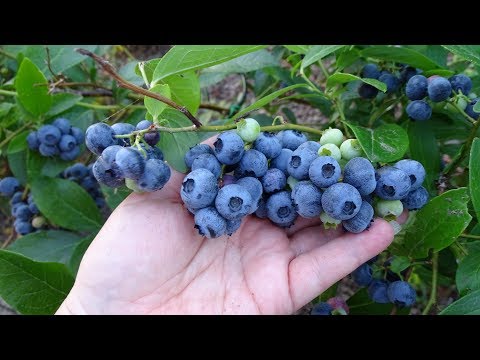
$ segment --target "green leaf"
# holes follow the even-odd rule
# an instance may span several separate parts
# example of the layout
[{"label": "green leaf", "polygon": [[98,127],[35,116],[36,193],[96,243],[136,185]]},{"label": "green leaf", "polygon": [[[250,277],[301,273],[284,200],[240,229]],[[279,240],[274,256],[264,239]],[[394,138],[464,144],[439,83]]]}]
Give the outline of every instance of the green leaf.
[{"label": "green leaf", "polygon": [[196,75],[194,71],[189,71],[184,73],[171,76],[162,80],[162,82],[166,84],[170,87],[170,91],[173,101],[182,106],[184,106],[193,114],[197,113],[200,103],[200,84],[198,76]]},{"label": "green leaf", "polygon": [[14,176],[19,180],[21,184],[26,184],[27,180],[27,172],[26,161],[27,153],[26,149],[27,147],[26,138],[30,131],[24,131],[13,138],[10,142],[7,149],[7,154],[9,166]]},{"label": "green leaf", "polygon": [[274,92],[264,97],[259,99],[255,102],[249,106],[243,109],[233,116],[232,120],[240,118],[245,114],[262,107],[283,94],[291,90],[301,87],[307,87],[307,84],[295,84],[297,85],[292,85],[281,89]]},{"label": "green leaf", "polygon": [[284,45],[284,47],[293,52],[302,54],[306,54],[309,50],[312,47],[309,45]]},{"label": "green leaf", "polygon": [[463,295],[471,291],[480,290],[480,249],[469,249],[469,253],[460,263],[457,270],[456,277],[456,284],[459,292]]},{"label": "green leaf", "polygon": [[[118,72],[119,72],[120,76],[129,82],[130,82],[138,86],[143,86],[144,82],[139,72],[137,75],[136,68],[138,65],[138,61],[131,61],[126,64],[120,68]],[[152,75],[153,73],[153,69],[151,73]]]},{"label": "green leaf", "polygon": [[434,69],[439,67],[435,62],[431,60],[427,57],[419,52],[414,50],[402,47],[386,46],[371,46],[361,51],[361,55],[366,58],[369,57],[391,61],[397,62],[404,63],[423,70],[429,70]]},{"label": "green leaf", "polygon": [[[161,58],[157,58],[146,61],[144,61],[143,64],[145,75],[149,83],[151,83],[155,69],[160,61],[161,61]],[[140,62],[135,68],[135,73],[143,79],[142,74],[140,70]]]},{"label": "green leaf", "polygon": [[476,50],[474,46],[468,45],[441,45],[449,51],[473,63],[478,66],[480,66],[480,53]]},{"label": "green leaf", "polygon": [[427,188],[430,191],[435,191],[435,186],[434,182],[437,178],[440,170],[440,154],[436,138],[433,132],[431,123],[427,122],[416,121],[416,122],[409,122],[408,129],[410,153],[411,158],[420,162],[424,167],[426,171],[426,177],[423,186]]},{"label": "green leaf", "polygon": [[19,254],[4,250],[0,250],[0,295],[9,305],[22,314],[54,314],[68,294],[74,282],[74,279],[67,268],[64,264],[36,262]]},{"label": "green leaf", "polygon": [[52,105],[49,111],[45,114],[46,118],[50,118],[55,116],[69,109],[75,105],[84,98],[80,95],[68,93],[59,93],[52,96]]},{"label": "green leaf", "polygon": [[338,50],[344,47],[346,45],[317,45],[311,47],[305,55],[302,61],[301,68],[302,70],[325,57]]},{"label": "green leaf", "polygon": [[432,69],[434,70],[425,71],[422,75],[429,77],[435,75],[436,75],[448,78],[455,74],[455,72],[449,70],[441,69]]},{"label": "green leaf", "polygon": [[[174,169],[180,172],[185,172],[187,169],[184,160],[184,155],[190,148],[198,143],[198,135],[194,132],[183,132],[171,133],[163,132],[158,146],[163,152],[166,160]],[[179,111],[174,109],[168,108],[162,113],[162,117],[167,121],[167,126],[172,128],[190,126],[191,122]]]},{"label": "green leaf", "polygon": [[[389,315],[393,309],[393,304],[381,304],[373,302],[369,297],[366,289],[364,288],[355,293],[353,296],[348,299],[347,304],[350,310],[349,315]],[[410,310],[407,308],[398,310],[396,314],[408,314]]]},{"label": "green leaf", "polygon": [[359,61],[360,54],[358,49],[357,48],[353,48],[351,49],[346,49],[338,54],[336,59],[336,63],[337,71],[340,71],[356,62],[358,59]]},{"label": "green leaf", "polygon": [[36,203],[41,213],[49,220],[55,224],[69,230],[84,231],[90,231],[98,229],[101,226],[102,218],[94,201],[86,191],[79,185],[74,182],[57,178],[39,177],[34,179],[31,185],[31,190]]},{"label": "green leaf", "polygon": [[32,61],[27,58],[24,58],[19,68],[15,81],[15,85],[20,103],[31,113],[37,116],[46,113],[50,108],[52,104],[52,97],[48,92],[48,82],[44,75],[35,65]]},{"label": "green leaf", "polygon": [[66,264],[68,263],[73,252],[73,251],[81,239],[79,235],[71,232],[56,230],[50,230],[46,231],[39,231],[21,237],[8,247],[8,250],[18,253],[32,259],[32,260],[44,262],[54,262]]},{"label": "green leaf", "polygon": [[408,148],[409,144],[408,136],[404,129],[395,124],[385,124],[375,129],[371,129],[358,126],[345,122],[352,130],[370,161],[375,162],[391,162],[402,158]]},{"label": "green leaf", "polygon": [[104,193],[105,200],[110,209],[113,210],[129,195],[132,191],[126,187],[114,188],[109,187],[102,185],[101,184],[101,188],[103,195]]},{"label": "green leaf", "polygon": [[480,315],[480,290],[476,290],[447,306],[443,311],[438,314],[440,315]]},{"label": "green leaf", "polygon": [[395,257],[392,261],[390,266],[390,270],[396,273],[401,273],[401,272],[409,267],[411,263],[409,259],[409,258],[402,256],[395,256]]},{"label": "green leaf", "polygon": [[[152,116],[154,120],[157,120],[159,115],[168,107],[168,105],[158,100],[149,97],[145,97],[144,102],[146,107],[148,111]],[[169,86],[165,84],[158,84],[151,88],[150,91],[158,94],[162,95],[167,98],[171,98],[171,95]]]},{"label": "green leaf", "polygon": [[480,221],[480,138],[475,138],[472,144],[470,153],[469,166],[469,184],[470,194],[473,206],[475,210],[477,221]]},{"label": "green leaf", "polygon": [[382,92],[386,92],[387,89],[386,84],[375,79],[365,78],[361,78],[352,74],[337,72],[339,73],[332,74],[327,80],[327,87],[329,88],[335,85],[355,81],[361,81],[368,84],[373,86]]},{"label": "green leaf", "polygon": [[76,276],[82,259],[86,251],[96,236],[97,233],[95,232],[80,241],[73,250],[70,260],[67,265],[71,272]]},{"label": "green leaf", "polygon": [[430,200],[427,205],[417,212],[415,221],[406,231],[404,241],[404,246],[408,253],[408,256],[415,258],[426,258],[430,249],[437,252],[451,245],[456,239],[467,227],[472,217],[468,212],[467,204],[469,199],[467,187],[458,189],[450,190],[437,197]]},{"label": "green leaf", "polygon": [[188,71],[204,68],[218,64],[240,56],[266,47],[267,46],[258,46],[238,45],[234,46],[222,45],[177,45],[170,49],[160,60],[155,69],[152,82],[156,83],[160,80],[170,76]]},{"label": "green leaf", "polygon": [[0,103],[0,118],[1,118],[7,115],[14,106],[15,108],[15,104],[11,103],[3,102],[4,103]]},{"label": "green leaf", "polygon": [[27,169],[27,174],[29,181],[33,181],[36,177],[42,176],[55,177],[71,164],[71,162],[66,162],[62,160],[57,157],[45,157],[36,151],[29,150],[26,155]]}]

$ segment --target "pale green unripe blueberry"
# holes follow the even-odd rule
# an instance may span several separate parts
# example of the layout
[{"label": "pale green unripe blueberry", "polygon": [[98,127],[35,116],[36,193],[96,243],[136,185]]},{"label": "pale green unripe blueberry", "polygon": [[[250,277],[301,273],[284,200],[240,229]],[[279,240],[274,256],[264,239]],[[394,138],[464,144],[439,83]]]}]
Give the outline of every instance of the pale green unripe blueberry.
[{"label": "pale green unripe blueberry", "polygon": [[347,160],[351,160],[352,158],[359,157],[363,155],[363,151],[358,140],[356,139],[347,139],[341,144],[340,149],[342,158],[346,159]]},{"label": "pale green unripe blueberry", "polygon": [[478,96],[474,93],[472,91],[470,94],[469,92],[468,98],[473,99],[474,99]]},{"label": "pale green unripe blueberry", "polygon": [[336,160],[339,161],[342,157],[340,149],[335,145],[333,144],[325,144],[320,147],[318,151],[318,155],[321,156],[330,156]]},{"label": "pale green unripe blueberry", "polygon": [[388,220],[393,220],[400,216],[403,211],[403,203],[399,200],[379,200],[375,205],[375,210],[378,216],[382,217]]},{"label": "pale green unripe blueberry", "polygon": [[137,193],[141,193],[143,191],[139,189],[135,181],[135,180],[130,179],[126,178],[125,181],[125,183],[126,187],[132,190]]},{"label": "pale green unripe blueberry", "polygon": [[33,218],[31,224],[34,228],[39,229],[43,227],[46,223],[46,219],[42,216],[37,216]]},{"label": "pale green unripe blueberry", "polygon": [[300,181],[291,176],[290,175],[287,179],[287,183],[289,186],[291,190],[293,190],[295,186],[295,185]]},{"label": "pale green unripe blueberry", "polygon": [[333,144],[339,147],[343,140],[343,134],[341,130],[333,128],[329,128],[324,131],[319,141],[321,145],[329,144]]},{"label": "pale green unripe blueberry", "polygon": [[260,132],[260,125],[255,119],[251,118],[247,118],[240,120],[237,124],[237,132],[240,137],[246,142],[251,142],[255,141],[258,136]]},{"label": "pale green unripe blueberry", "polygon": [[326,213],[324,212],[323,211],[320,215],[320,220],[321,220],[323,224],[325,229],[336,228],[341,222],[341,220],[338,220],[333,218]]},{"label": "pale green unripe blueberry", "polygon": [[457,100],[457,106],[463,110],[465,110],[465,109],[467,106],[468,105],[466,100],[464,98],[460,97]]}]

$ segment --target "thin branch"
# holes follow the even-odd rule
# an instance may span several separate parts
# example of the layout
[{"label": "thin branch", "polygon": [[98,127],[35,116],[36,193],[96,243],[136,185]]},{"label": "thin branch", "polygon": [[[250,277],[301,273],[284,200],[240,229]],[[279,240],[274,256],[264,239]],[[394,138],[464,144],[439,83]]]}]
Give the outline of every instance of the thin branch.
[{"label": "thin branch", "polygon": [[202,103],[199,107],[203,109],[213,110],[222,113],[228,113],[229,111],[229,109],[213,104]]},{"label": "thin branch", "polygon": [[436,303],[437,299],[437,289],[438,267],[438,252],[437,252],[433,254],[432,259],[432,281],[430,297],[426,306],[422,313],[422,315],[428,315],[432,306]]},{"label": "thin branch", "polygon": [[57,79],[58,77],[53,70],[51,66],[51,62],[50,51],[48,47],[46,46],[45,48],[46,52],[47,60],[46,58],[46,63],[48,68],[54,79]]},{"label": "thin branch", "polygon": [[465,234],[461,234],[460,237],[467,238],[475,239],[480,240],[480,236],[479,235]]},{"label": "thin branch", "polygon": [[201,122],[194,117],[188,110],[187,108],[179,105],[173,101],[159,94],[150,91],[129,82],[121,77],[110,63],[101,57],[87,50],[77,48],[76,51],[83,55],[91,57],[94,60],[112,77],[119,83],[119,86],[126,88],[135,92],[152,98],[162,102],[178,110],[188,117],[187,118],[197,127],[201,127],[202,126]]}]

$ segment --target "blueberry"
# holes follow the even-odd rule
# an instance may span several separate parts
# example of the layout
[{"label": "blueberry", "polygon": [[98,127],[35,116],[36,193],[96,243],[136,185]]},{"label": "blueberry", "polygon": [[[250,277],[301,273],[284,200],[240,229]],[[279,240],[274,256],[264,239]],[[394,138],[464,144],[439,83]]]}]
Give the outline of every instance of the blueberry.
[{"label": "blueberry", "polygon": [[216,238],[226,234],[227,228],[227,222],[214,207],[207,207],[196,211],[194,217],[195,225],[194,227],[198,230],[199,234],[208,238]]},{"label": "blueberry", "polygon": [[77,127],[72,127],[70,132],[71,134],[76,140],[77,145],[80,145],[84,143],[85,139],[85,135],[83,130]]},{"label": "blueberry", "polygon": [[105,207],[106,203],[105,199],[101,197],[98,197],[94,199],[95,202],[98,208],[102,208]]},{"label": "blueberry", "polygon": [[316,153],[317,153],[321,146],[318,142],[312,141],[307,141],[299,146],[296,150],[303,150],[301,149],[307,148]]},{"label": "blueberry", "polygon": [[34,203],[34,199],[32,194],[31,193],[28,195],[27,202],[29,205],[33,203]]},{"label": "blueberry", "polygon": [[222,177],[222,186],[224,186],[230,184],[236,183],[236,178],[232,175],[228,174],[224,174]]},{"label": "blueberry", "polygon": [[222,166],[215,156],[211,154],[200,154],[200,155],[196,157],[192,164],[191,169],[193,170],[197,169],[202,168],[206,169],[212,172],[217,178],[221,176],[222,170]]},{"label": "blueberry", "polygon": [[[132,124],[126,123],[116,123],[111,126],[111,128],[115,135],[124,135],[131,134],[134,130],[135,132],[135,128]],[[128,138],[118,138],[118,143],[123,146],[130,146],[130,139]]]},{"label": "blueberry", "polygon": [[23,202],[19,202],[14,204],[11,206],[11,215],[15,217],[16,212],[20,206],[25,205],[25,203]]},{"label": "blueberry", "polygon": [[63,152],[60,152],[60,158],[65,161],[72,161],[76,159],[79,155],[80,154],[80,150],[79,146],[75,146],[72,150]]},{"label": "blueberry", "polygon": [[378,79],[378,80],[386,84],[387,88],[386,94],[387,93],[392,93],[396,91],[397,91],[400,86],[400,79],[394,75],[390,73],[383,73]]},{"label": "blueberry", "polygon": [[[159,131],[154,131],[156,132],[148,132],[144,134],[144,138],[145,142],[151,146],[155,146],[159,141],[160,139],[160,135]],[[136,129],[137,130],[143,130],[147,129],[154,124],[147,120],[142,120],[137,124]]]},{"label": "blueberry", "polygon": [[471,79],[467,76],[463,74],[459,74],[451,77],[449,79],[452,89],[453,90],[458,93],[460,89],[462,93],[462,94],[467,95],[469,94],[472,88],[472,83]]},{"label": "blueberry", "polygon": [[115,188],[124,185],[124,178],[122,173],[118,170],[114,169],[100,156],[94,163],[92,168],[92,172],[95,178],[98,182],[103,184],[107,186]]},{"label": "blueberry", "polygon": [[414,68],[410,66],[404,66],[400,73],[400,81],[403,83],[407,83],[410,79],[416,75],[417,75],[417,69]]},{"label": "blueberry", "polygon": [[432,109],[429,104],[425,101],[421,100],[416,100],[409,103],[406,108],[406,112],[409,117],[414,120],[419,121],[423,121],[427,120],[431,117],[432,113]]},{"label": "blueberry", "polygon": [[163,153],[158,147],[154,146],[147,145],[142,143],[140,145],[145,152],[146,154],[146,160],[151,159],[164,160],[164,156]]},{"label": "blueberry", "polygon": [[60,130],[55,126],[51,125],[44,125],[37,131],[38,138],[41,144],[50,145],[55,145],[60,141],[62,134]]},{"label": "blueberry", "polygon": [[41,143],[39,147],[39,151],[42,156],[49,157],[54,156],[59,154],[59,150],[57,146],[55,145],[48,145],[44,143]]},{"label": "blueberry", "polygon": [[321,156],[329,156],[333,158],[337,161],[341,161],[341,152],[339,148],[334,144],[324,144],[326,145],[322,145],[318,151],[318,155]]},{"label": "blueberry", "polygon": [[337,147],[340,146],[343,141],[344,136],[341,130],[333,128],[329,128],[325,130],[324,131],[319,141],[321,145],[329,144],[333,144],[337,146]]},{"label": "blueberry", "polygon": [[148,159],[145,164],[145,170],[142,176],[137,180],[136,184],[141,191],[150,192],[156,191],[162,189],[169,180],[171,175],[171,171],[168,165],[164,161],[155,159]]},{"label": "blueberry", "polygon": [[389,200],[399,200],[407,195],[411,188],[411,181],[409,176],[404,171],[392,166],[384,166],[376,171],[376,175],[377,185],[375,190],[375,194],[382,199]]},{"label": "blueberry", "polygon": [[322,211],[322,207],[321,202],[322,193],[320,189],[319,189],[309,181],[301,181],[296,184],[291,193],[292,200],[296,211],[299,215],[305,218],[313,218],[319,216]]},{"label": "blueberry", "polygon": [[88,169],[84,164],[80,163],[77,163],[65,170],[65,173],[77,179],[81,179],[88,175]]},{"label": "blueberry", "polygon": [[388,297],[387,294],[388,282],[383,280],[375,279],[370,283],[370,284],[367,291],[369,296],[371,300],[377,303],[385,304],[390,302]]},{"label": "blueberry", "polygon": [[480,113],[473,110],[473,108],[477,102],[479,98],[475,98],[469,103],[465,109],[465,113],[468,115],[472,118],[476,120],[479,118],[480,114]]},{"label": "blueberry", "polygon": [[367,201],[363,200],[361,205],[360,210],[352,219],[344,220],[342,224],[344,229],[349,232],[354,233],[360,233],[369,228],[373,219],[374,215],[374,210],[372,206]]},{"label": "blueberry", "polygon": [[237,231],[240,227],[242,223],[242,219],[239,219],[235,220],[226,220],[226,234],[230,236]]},{"label": "blueberry", "polygon": [[247,189],[237,184],[231,184],[221,188],[218,192],[215,202],[215,206],[218,212],[227,220],[237,220],[249,214],[254,206],[252,197]]},{"label": "blueberry", "polygon": [[287,167],[288,174],[295,178],[299,180],[304,180],[308,179],[310,166],[317,157],[317,153],[306,147],[302,149],[299,148],[292,153],[288,162]]},{"label": "blueberry", "polygon": [[[236,184],[241,186],[245,188],[249,192],[252,199],[253,204],[251,212],[256,211],[260,201],[262,199],[263,189],[261,182],[257,178],[253,177],[244,177],[236,181]],[[225,186],[227,185],[229,184],[225,184]]]},{"label": "blueberry", "polygon": [[286,185],[286,177],[284,173],[280,170],[275,168],[270,168],[272,169],[267,170],[266,174],[261,178],[261,182],[265,193],[271,193],[282,190]]},{"label": "blueberry", "polygon": [[291,197],[291,193],[288,191],[281,191],[271,195],[266,202],[267,214],[268,218],[274,223],[279,226],[284,227],[290,227],[294,222],[297,216]]},{"label": "blueberry", "polygon": [[278,156],[270,161],[270,168],[276,168],[282,171],[287,175],[288,173],[287,168],[288,162],[290,158],[293,151],[289,149],[284,148]]},{"label": "blueberry", "polygon": [[358,91],[358,93],[361,98],[367,99],[371,99],[376,97],[378,93],[379,90],[375,87],[369,84],[363,83],[359,86]]},{"label": "blueberry", "polygon": [[410,178],[411,182],[411,186],[410,190],[416,189],[420,187],[424,181],[426,174],[425,170],[423,166],[420,162],[413,160],[409,159],[405,159],[399,161],[394,164],[394,168],[395,167],[405,172]]},{"label": "blueberry", "polygon": [[71,125],[69,120],[64,118],[57,118],[52,124],[52,125],[57,127],[61,132],[63,134],[69,134],[71,130]]},{"label": "blueberry", "polygon": [[427,203],[429,199],[429,194],[427,190],[422,186],[412,191],[410,191],[406,197],[402,199],[402,202],[405,208],[409,210],[416,210],[420,209],[427,204]]},{"label": "blueberry", "polygon": [[362,156],[364,153],[359,141],[356,139],[347,139],[341,144],[340,148],[342,159],[349,160],[353,159],[353,158]]},{"label": "blueberry", "polygon": [[366,263],[364,263],[359,267],[352,273],[352,277],[356,284],[360,286],[365,287],[369,285],[372,281],[373,279],[372,275],[373,271],[370,265]]},{"label": "blueberry", "polygon": [[22,191],[18,191],[14,193],[10,200],[10,205],[13,205],[17,203],[23,202],[23,193]]},{"label": "blueberry", "polygon": [[62,136],[58,145],[59,148],[61,152],[67,152],[73,150],[77,145],[76,140],[73,136],[69,135],[62,135]]},{"label": "blueberry", "polygon": [[212,205],[218,192],[217,177],[209,171],[205,169],[197,169],[186,175],[182,183],[180,195],[183,201],[188,207],[195,210]]},{"label": "blueberry", "polygon": [[316,304],[315,304],[312,309],[310,314],[313,315],[332,315],[333,307],[329,304],[325,302],[320,302]]},{"label": "blueberry", "polygon": [[344,182],[353,186],[357,189],[361,196],[366,196],[372,193],[376,189],[375,171],[374,167],[368,159],[361,157],[355,157],[347,162],[344,168],[343,182]]},{"label": "blueberry", "polygon": [[118,143],[114,132],[110,126],[104,123],[99,122],[92,125],[87,128],[85,136],[85,140],[87,148],[96,155],[100,156],[103,150],[109,146],[114,145]]},{"label": "blueberry", "polygon": [[258,203],[258,207],[256,211],[255,210],[255,215],[259,218],[263,219],[267,218],[267,212],[266,203],[265,199],[261,198]]},{"label": "blueberry", "polygon": [[269,159],[275,158],[280,154],[282,147],[281,143],[274,133],[268,132],[261,132],[253,144],[253,148],[259,151],[265,155]]},{"label": "blueberry", "polygon": [[251,118],[248,118],[244,119],[240,120],[242,121],[237,122],[237,132],[240,137],[246,142],[251,142],[255,141],[258,136],[260,132],[260,125],[255,119]]},{"label": "blueberry", "polygon": [[380,76],[380,70],[379,70],[377,65],[372,63],[369,63],[364,66],[361,73],[361,77],[364,78],[369,78],[378,79]]},{"label": "blueberry", "polygon": [[31,202],[33,203],[29,203],[28,205],[29,211],[30,209],[31,214],[35,215],[39,214],[39,210],[35,203]]},{"label": "blueberry", "polygon": [[411,307],[415,303],[416,299],[416,291],[408,282],[404,281],[396,281],[389,284],[387,291],[388,298],[392,303],[401,308],[406,307]]},{"label": "blueberry", "polygon": [[145,167],[145,160],[141,153],[137,149],[132,147],[127,148],[123,148],[119,149],[115,156],[115,161],[120,170],[126,179],[127,178],[137,180],[143,175]]},{"label": "blueberry", "polygon": [[239,177],[252,176],[258,178],[264,176],[268,169],[268,161],[265,155],[259,151],[254,149],[250,149],[245,152],[240,160],[236,169],[235,170],[235,176]]},{"label": "blueberry", "polygon": [[228,131],[220,134],[214,144],[214,152],[216,157],[222,164],[231,165],[238,163],[242,157],[244,153],[244,143],[241,137],[234,131]]},{"label": "blueberry", "polygon": [[284,149],[289,149],[293,151],[297,149],[300,145],[304,143],[308,140],[305,134],[302,133],[296,130],[285,130],[280,132],[281,134],[279,136],[281,140],[281,144]]},{"label": "blueberry", "polygon": [[452,92],[452,87],[449,81],[442,77],[436,77],[429,82],[428,87],[428,95],[430,99],[434,102],[440,102],[448,99]]},{"label": "blueberry", "polygon": [[40,143],[40,142],[38,138],[37,132],[30,132],[27,137],[26,139],[29,149],[34,150],[38,150]]},{"label": "blueberry", "polygon": [[309,168],[309,177],[313,184],[321,188],[326,188],[338,181],[341,175],[341,170],[340,166],[337,161],[333,157],[327,156],[319,156],[312,162]]},{"label": "blueberry", "polygon": [[15,229],[16,232],[21,235],[25,235],[30,233],[34,231],[34,229],[29,221],[16,221],[14,225]]},{"label": "blueberry", "polygon": [[198,144],[193,147],[190,148],[185,155],[184,158],[185,163],[188,168],[191,168],[193,162],[195,158],[201,154],[214,154],[213,150],[212,149],[209,145],[205,144]]},{"label": "blueberry", "polygon": [[0,195],[7,197],[12,197],[14,193],[20,189],[20,184],[18,180],[14,177],[6,177],[0,180]]},{"label": "blueberry", "polygon": [[405,89],[408,99],[413,100],[421,100],[427,96],[428,82],[427,78],[422,75],[416,75],[411,77],[407,84]]},{"label": "blueberry", "polygon": [[14,215],[16,218],[24,221],[28,221],[31,218],[32,214],[27,203],[21,203],[21,205],[17,207]]},{"label": "blueberry", "polygon": [[336,183],[327,188],[322,195],[322,206],[324,211],[333,218],[339,220],[346,220],[354,217],[360,210],[362,203],[362,199],[356,188],[351,185],[344,183]]}]

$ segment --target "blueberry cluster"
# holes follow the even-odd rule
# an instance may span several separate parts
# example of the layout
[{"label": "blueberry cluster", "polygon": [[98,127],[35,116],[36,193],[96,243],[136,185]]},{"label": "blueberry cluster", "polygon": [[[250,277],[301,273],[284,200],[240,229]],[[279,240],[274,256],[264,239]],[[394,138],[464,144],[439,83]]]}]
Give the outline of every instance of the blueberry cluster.
[{"label": "blueberry cluster", "polygon": [[72,127],[69,120],[64,118],[58,118],[51,124],[45,125],[36,131],[29,133],[26,140],[30,149],[32,150],[39,151],[42,156],[49,157],[58,155],[63,161],[74,161],[80,154],[80,146],[84,141],[85,136],[83,132],[79,127]]},{"label": "blueberry cluster", "polygon": [[368,262],[362,265],[353,272],[352,275],[353,280],[360,286],[367,287],[368,294],[372,301],[383,304],[388,303],[392,303],[401,308],[404,307],[410,307],[416,302],[416,291],[408,282],[400,280],[399,276],[389,271],[385,279],[378,278],[374,278],[373,275],[372,263],[376,261],[376,257]]},{"label": "blueberry cluster", "polygon": [[312,315],[334,315],[332,314],[347,315],[349,312],[349,308],[344,299],[340,297],[333,297],[324,302],[319,302],[314,305],[310,313]]},{"label": "blueberry cluster", "polygon": [[[143,192],[151,192],[159,190],[166,184],[170,177],[171,173],[169,166],[163,160],[163,154],[156,145],[160,139],[160,133],[154,130],[154,126],[149,120],[142,120],[135,126],[125,123],[118,123],[111,126],[104,123],[97,123],[90,126],[86,132],[86,146],[90,151],[99,156],[93,165],[92,172],[97,181],[107,186],[116,188],[125,185],[134,191]],[[136,141],[132,144],[134,138],[138,140],[138,137],[142,138],[142,142]],[[125,137],[116,137],[129,135],[133,135]],[[140,133],[132,133],[139,130]],[[143,132],[141,130],[152,130]]]},{"label": "blueberry cluster", "polygon": [[295,130],[285,130],[278,133],[259,132],[259,126],[252,127],[257,136],[246,149],[244,138],[252,138],[245,129],[247,122],[239,122],[238,129],[221,133],[212,147],[202,144],[192,147],[185,156],[185,163],[192,171],[184,178],[181,188],[181,198],[190,212],[194,214],[196,227],[201,235],[210,238],[215,238],[226,234],[230,235],[239,228],[244,217],[251,214],[268,219],[279,227],[291,227],[299,215],[306,218],[320,217],[326,226],[336,226],[341,223],[346,231],[360,233],[369,227],[374,215],[372,204],[373,196],[388,201],[402,200],[408,209],[420,209],[428,200],[428,193],[421,185],[425,177],[423,166],[415,160],[401,160],[393,166],[385,166],[376,170],[368,159],[361,157],[363,152],[356,139],[345,139],[339,129],[326,129],[319,142],[309,141],[305,135]]},{"label": "blueberry cluster", "polygon": [[25,235],[35,231],[40,228],[45,224],[45,219],[41,216],[39,216],[39,210],[37,207],[31,194],[27,195],[23,190],[18,180],[14,177],[7,177],[0,180],[0,195],[10,198],[11,211],[11,215],[15,218],[14,223],[14,227],[16,232],[21,235]]},{"label": "blueberry cluster", "polygon": [[94,200],[98,208],[102,209],[105,205],[105,200],[100,188],[99,184],[93,174],[93,164],[86,166],[82,163],[75,163],[75,164],[65,169],[60,176],[65,179],[75,182],[85,189]]}]

